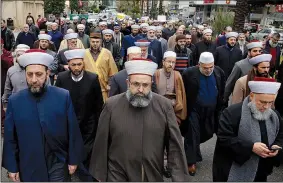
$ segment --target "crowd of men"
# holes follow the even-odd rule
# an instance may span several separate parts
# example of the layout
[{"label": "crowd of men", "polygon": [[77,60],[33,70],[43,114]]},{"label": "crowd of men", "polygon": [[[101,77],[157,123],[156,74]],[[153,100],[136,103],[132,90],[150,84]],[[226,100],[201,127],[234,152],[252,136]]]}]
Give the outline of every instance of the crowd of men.
[{"label": "crowd of men", "polygon": [[250,40],[248,31],[234,32],[230,26],[224,28],[224,32],[213,39],[213,28],[206,24],[187,27],[181,23],[152,21],[147,23],[143,20],[115,23],[99,22],[98,27],[90,27],[85,18],[74,17],[72,22],[67,18],[55,20],[51,23],[42,18],[35,22],[32,16],[28,16],[27,21],[15,40],[13,32],[6,26],[5,20],[1,20],[1,69],[2,125],[4,137],[2,166],[8,170],[7,176],[13,181],[71,181],[71,174],[86,182],[99,181],[163,181],[163,176],[171,177],[173,181],[190,181],[190,176],[197,174],[197,163],[203,160],[199,146],[217,134],[217,139],[213,161],[213,181],[266,181],[275,166],[279,166],[283,158],[281,152],[283,144],[283,88],[280,84],[283,80],[283,66],[280,62],[281,50],[278,44],[281,35],[277,33],[265,36],[265,40]]}]

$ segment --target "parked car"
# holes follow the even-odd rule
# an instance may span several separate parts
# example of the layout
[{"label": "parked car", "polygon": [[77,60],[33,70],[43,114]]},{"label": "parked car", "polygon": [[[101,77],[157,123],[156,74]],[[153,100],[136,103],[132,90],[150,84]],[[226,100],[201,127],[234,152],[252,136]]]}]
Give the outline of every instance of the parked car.
[{"label": "parked car", "polygon": [[259,32],[253,33],[251,34],[254,39],[259,40],[263,40],[263,38],[266,34],[267,35],[275,33],[279,33],[280,35],[280,40],[278,41],[278,45],[279,43],[282,48],[283,44],[283,29],[273,28],[264,28],[258,31]]}]

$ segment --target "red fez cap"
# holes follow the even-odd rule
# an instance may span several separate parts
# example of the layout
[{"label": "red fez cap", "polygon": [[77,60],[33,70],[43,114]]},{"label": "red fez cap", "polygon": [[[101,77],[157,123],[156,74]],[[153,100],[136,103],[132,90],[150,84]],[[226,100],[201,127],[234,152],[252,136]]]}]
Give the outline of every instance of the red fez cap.
[{"label": "red fez cap", "polygon": [[141,60],[148,61],[152,62],[152,60],[143,58],[134,58],[131,60]]},{"label": "red fez cap", "polygon": [[140,39],[135,42],[150,42],[148,40],[144,39]]},{"label": "red fez cap", "polygon": [[272,78],[259,77],[255,77],[254,80],[254,81],[258,81],[269,82],[276,82],[276,80]]},{"label": "red fez cap", "polygon": [[37,49],[29,49],[31,50],[27,50],[25,53],[39,52],[46,53],[46,51],[45,50]]}]

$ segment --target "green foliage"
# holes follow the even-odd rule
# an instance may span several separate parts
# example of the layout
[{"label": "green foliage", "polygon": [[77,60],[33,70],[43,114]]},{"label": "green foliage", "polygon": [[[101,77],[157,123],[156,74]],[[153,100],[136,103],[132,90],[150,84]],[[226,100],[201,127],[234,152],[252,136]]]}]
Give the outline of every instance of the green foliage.
[{"label": "green foliage", "polygon": [[222,10],[224,9],[220,8],[215,12],[214,16],[214,20],[212,20],[212,26],[214,30],[214,33],[218,34],[221,33],[226,26],[232,26],[234,21],[234,16],[233,12],[228,11],[224,11]]},{"label": "green foliage", "polygon": [[71,12],[75,11],[79,12],[78,0],[69,0]]},{"label": "green foliage", "polygon": [[65,0],[44,0],[44,10],[45,14],[59,14],[63,12],[65,7]]}]

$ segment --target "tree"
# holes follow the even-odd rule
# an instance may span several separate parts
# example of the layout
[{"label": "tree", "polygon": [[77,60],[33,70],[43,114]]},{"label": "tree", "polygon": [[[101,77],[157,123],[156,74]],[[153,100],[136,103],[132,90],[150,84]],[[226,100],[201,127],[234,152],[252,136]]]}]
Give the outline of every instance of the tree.
[{"label": "tree", "polygon": [[69,0],[71,12],[75,11],[79,12],[79,8],[80,9],[78,5],[78,0]]},{"label": "tree", "polygon": [[245,20],[245,19],[249,14],[249,5],[247,0],[237,0],[235,12],[234,22],[233,27],[235,32],[236,31],[241,32],[244,26]]},{"label": "tree", "polygon": [[44,0],[44,10],[45,14],[59,14],[63,12],[65,8],[65,0]]},{"label": "tree", "polygon": [[163,15],[164,14],[163,9],[163,0],[159,0],[159,15]]},{"label": "tree", "polygon": [[233,13],[228,11],[229,12],[223,11],[223,8],[219,8],[215,13],[214,15],[214,19],[212,23],[212,26],[214,30],[214,33],[218,34],[221,33],[226,26],[231,26],[233,23],[234,17]]}]

